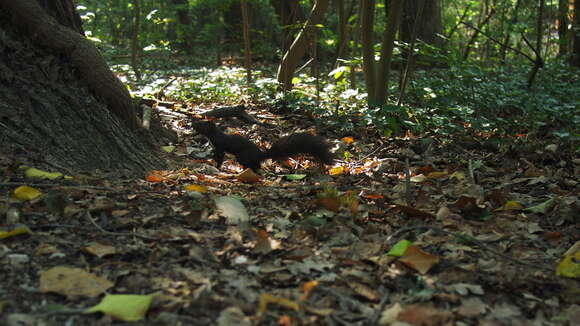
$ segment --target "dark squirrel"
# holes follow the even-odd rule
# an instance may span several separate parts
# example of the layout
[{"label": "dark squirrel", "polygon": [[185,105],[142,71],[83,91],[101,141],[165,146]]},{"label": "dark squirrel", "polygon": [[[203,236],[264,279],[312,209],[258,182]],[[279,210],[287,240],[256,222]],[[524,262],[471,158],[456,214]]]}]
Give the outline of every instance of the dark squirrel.
[{"label": "dark squirrel", "polygon": [[207,121],[199,121],[193,123],[193,129],[208,138],[214,147],[214,159],[218,168],[221,166],[226,152],[234,155],[239,163],[246,168],[256,171],[260,168],[262,162],[267,159],[280,160],[299,154],[306,154],[310,155],[326,164],[332,164],[334,160],[334,155],[330,150],[330,146],[324,138],[306,133],[296,133],[281,138],[277,141],[267,150],[262,150],[251,141],[239,135],[226,134],[217,127],[213,122]]}]

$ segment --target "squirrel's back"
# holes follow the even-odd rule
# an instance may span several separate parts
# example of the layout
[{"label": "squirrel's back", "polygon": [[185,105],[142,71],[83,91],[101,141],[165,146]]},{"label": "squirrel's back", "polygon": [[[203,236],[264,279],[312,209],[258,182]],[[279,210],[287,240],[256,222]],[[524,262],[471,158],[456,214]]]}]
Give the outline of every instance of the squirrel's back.
[{"label": "squirrel's back", "polygon": [[266,156],[273,159],[280,160],[299,154],[308,154],[320,160],[326,164],[332,164],[334,161],[334,155],[330,150],[331,146],[324,137],[312,135],[308,133],[296,133],[281,138],[273,144],[271,148],[266,151]]}]

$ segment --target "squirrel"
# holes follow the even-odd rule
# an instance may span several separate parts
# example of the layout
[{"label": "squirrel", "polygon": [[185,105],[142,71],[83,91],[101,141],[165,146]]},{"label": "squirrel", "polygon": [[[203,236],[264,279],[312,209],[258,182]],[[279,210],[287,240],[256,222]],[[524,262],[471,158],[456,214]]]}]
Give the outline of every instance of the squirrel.
[{"label": "squirrel", "polygon": [[213,122],[207,121],[200,121],[192,123],[193,129],[208,138],[214,148],[214,159],[218,168],[222,165],[226,152],[234,155],[239,163],[246,168],[256,171],[260,168],[262,162],[267,159],[282,160],[298,154],[308,154],[323,162],[325,164],[332,164],[334,160],[334,156],[330,149],[330,144],[326,141],[324,137],[312,135],[307,133],[295,133],[281,138],[277,141],[267,150],[263,150],[249,140],[239,135],[227,134],[220,130]]}]

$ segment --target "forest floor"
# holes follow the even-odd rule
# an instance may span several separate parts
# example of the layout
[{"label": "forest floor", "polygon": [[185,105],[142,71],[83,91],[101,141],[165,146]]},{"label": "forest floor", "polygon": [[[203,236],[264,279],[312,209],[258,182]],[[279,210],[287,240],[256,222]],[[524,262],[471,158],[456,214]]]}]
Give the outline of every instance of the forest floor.
[{"label": "forest floor", "polygon": [[[304,157],[290,162],[291,168],[279,162],[264,163],[260,178],[246,174],[230,155],[220,170],[211,164],[211,149],[204,138],[189,131],[189,119],[174,120],[182,139],[169,157],[175,162],[172,170],[152,171],[140,179],[118,177],[104,173],[46,180],[28,179],[19,164],[35,165],[22,158],[1,158],[2,182],[0,245],[0,316],[3,325],[107,325],[139,320],[135,325],[580,325],[580,286],[577,260],[580,256],[579,189],[580,159],[553,143],[533,152],[492,150],[460,140],[418,139],[411,135],[390,142],[370,137],[343,137],[324,130],[317,130],[333,143],[339,160],[323,170]],[[285,116],[283,120],[264,111],[252,112],[267,124],[250,126],[234,119],[220,121],[221,126],[249,137],[263,148],[283,134],[314,127],[305,116]]]}]

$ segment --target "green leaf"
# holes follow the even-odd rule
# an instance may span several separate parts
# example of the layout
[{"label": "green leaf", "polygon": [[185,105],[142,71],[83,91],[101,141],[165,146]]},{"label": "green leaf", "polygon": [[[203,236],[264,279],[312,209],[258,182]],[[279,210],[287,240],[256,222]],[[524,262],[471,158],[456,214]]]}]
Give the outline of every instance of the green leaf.
[{"label": "green leaf", "polygon": [[108,295],[98,304],[85,310],[85,313],[101,312],[116,319],[123,321],[138,321],[143,319],[149,308],[155,294],[149,295]]},{"label": "green leaf", "polygon": [[292,174],[288,175],[285,175],[285,178],[289,180],[295,181],[297,180],[301,180],[303,179],[308,175],[304,174]]},{"label": "green leaf", "polygon": [[391,248],[387,254],[392,256],[399,257],[403,256],[408,247],[412,244],[412,242],[408,240],[404,239],[398,242]]}]

